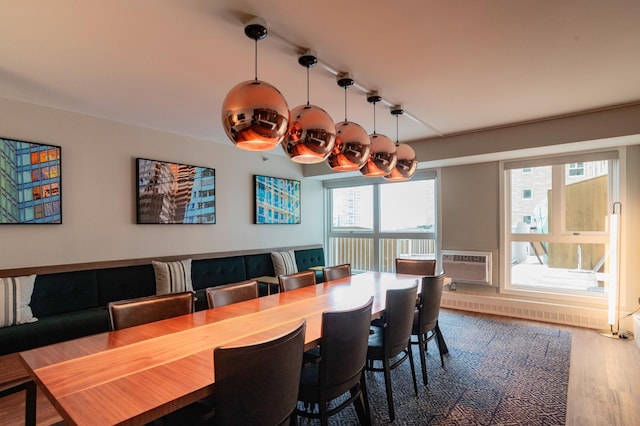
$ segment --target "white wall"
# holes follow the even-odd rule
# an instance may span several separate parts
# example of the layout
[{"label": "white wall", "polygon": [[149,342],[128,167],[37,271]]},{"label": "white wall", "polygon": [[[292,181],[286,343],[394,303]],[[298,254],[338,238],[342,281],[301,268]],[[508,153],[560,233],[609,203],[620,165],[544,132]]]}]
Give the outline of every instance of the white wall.
[{"label": "white wall", "polygon": [[[0,137],[58,145],[62,147],[62,225],[0,225],[0,269],[176,255],[316,244],[323,243],[323,201],[321,180],[303,179],[302,168],[278,152],[255,153],[239,150],[229,142],[215,143],[38,106],[0,99]],[[137,225],[135,206],[135,157],[191,164],[214,168],[216,172],[216,202],[217,216],[215,225]],[[302,180],[302,225],[253,225],[253,174],[260,174]]]}]

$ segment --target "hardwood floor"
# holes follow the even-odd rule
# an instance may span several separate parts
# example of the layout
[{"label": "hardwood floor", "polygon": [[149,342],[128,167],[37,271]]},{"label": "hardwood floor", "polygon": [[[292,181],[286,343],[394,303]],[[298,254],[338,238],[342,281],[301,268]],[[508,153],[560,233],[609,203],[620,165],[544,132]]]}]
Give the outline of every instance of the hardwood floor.
[{"label": "hardwood floor", "polygon": [[[640,424],[640,350],[633,339],[610,339],[602,336],[595,330],[528,321],[523,322],[554,328],[560,328],[572,331],[572,344],[566,421],[566,425],[627,425]],[[24,425],[24,394],[20,393],[0,399],[0,425]],[[38,392],[37,425],[50,425],[60,422],[61,418],[47,400],[43,394]]]}]

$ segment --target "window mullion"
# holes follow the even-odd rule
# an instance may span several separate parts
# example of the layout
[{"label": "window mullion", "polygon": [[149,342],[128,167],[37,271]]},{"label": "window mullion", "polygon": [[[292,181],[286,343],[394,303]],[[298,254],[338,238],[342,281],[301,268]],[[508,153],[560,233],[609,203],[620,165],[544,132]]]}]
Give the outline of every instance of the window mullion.
[{"label": "window mullion", "polygon": [[552,165],[552,185],[551,210],[554,225],[550,230],[550,235],[560,235],[565,233],[566,225],[566,210],[564,184],[564,165]]}]

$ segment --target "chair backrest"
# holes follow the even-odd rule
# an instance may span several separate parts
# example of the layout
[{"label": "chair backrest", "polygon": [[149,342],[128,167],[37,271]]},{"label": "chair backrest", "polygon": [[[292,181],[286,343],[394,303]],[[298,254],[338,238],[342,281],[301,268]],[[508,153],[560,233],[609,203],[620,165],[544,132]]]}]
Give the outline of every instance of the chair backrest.
[{"label": "chair backrest", "polygon": [[110,328],[112,331],[161,320],[194,312],[194,293],[190,291],[186,292],[163,294],[111,302],[108,305],[110,324]]},{"label": "chair backrest", "polygon": [[337,265],[335,266],[323,267],[323,281],[325,282],[338,279],[347,277],[351,275],[351,267],[349,263],[345,264]]},{"label": "chair backrest", "polygon": [[422,286],[420,300],[418,307],[418,318],[419,330],[422,335],[434,329],[437,323],[439,315],[441,299],[444,283],[445,273],[434,276],[426,276],[422,278]]},{"label": "chair backrest", "polygon": [[239,282],[207,288],[206,291],[208,306],[210,308],[218,307],[253,299],[259,297],[258,284],[257,280],[247,280]]},{"label": "chair backrest", "polygon": [[371,297],[368,302],[361,306],[351,310],[326,312],[322,316],[322,336],[320,346],[320,392],[324,392],[328,401],[352,389],[360,380],[361,373],[365,366],[366,361],[373,297]]},{"label": "chair backrest", "polygon": [[406,348],[411,337],[417,296],[417,279],[413,286],[405,288],[387,290],[385,308],[384,349],[388,359],[398,354]]},{"label": "chair backrest", "polygon": [[306,320],[304,319],[297,323],[293,330],[275,339],[244,347],[219,347],[214,350],[215,388],[214,392],[215,406],[215,425],[278,425],[291,416],[297,405],[305,335]]},{"label": "chair backrest", "polygon": [[311,270],[306,271],[285,275],[279,275],[278,278],[279,282],[280,292],[284,292],[316,284],[315,276],[315,272]]},{"label": "chair backrest", "polygon": [[431,275],[435,275],[436,263],[436,259],[410,259],[396,258],[395,263],[396,273],[407,274],[419,275],[424,276]]}]

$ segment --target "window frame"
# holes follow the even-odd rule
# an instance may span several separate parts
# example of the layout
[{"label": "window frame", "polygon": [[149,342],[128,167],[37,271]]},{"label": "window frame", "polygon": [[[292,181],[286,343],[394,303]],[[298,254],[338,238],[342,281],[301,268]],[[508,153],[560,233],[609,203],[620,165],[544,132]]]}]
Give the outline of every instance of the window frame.
[{"label": "window frame", "polygon": [[[385,185],[396,185],[402,182],[388,182],[381,179],[374,179],[362,177],[328,180],[323,183],[325,195],[325,221],[326,229],[324,246],[331,250],[331,238],[371,238],[373,242],[373,250],[374,256],[373,267],[375,271],[380,271],[380,240],[385,239],[430,239],[435,241],[435,253],[436,259],[440,258],[441,244],[440,237],[440,186],[437,170],[418,170],[410,181],[425,180],[434,180],[434,232],[409,233],[405,232],[380,232],[380,195],[378,187]],[[333,231],[333,199],[330,191],[337,188],[357,187],[355,186],[373,186],[373,221],[372,230],[350,231]],[[332,253],[327,252],[327,258],[331,257]]]},{"label": "window frame", "polygon": [[[503,161],[499,161],[500,183],[500,212],[501,252],[502,266],[499,272],[500,277],[499,292],[504,294],[533,297],[547,300],[592,303],[598,306],[606,305],[607,299],[607,293],[590,293],[554,288],[534,287],[526,288],[511,285],[511,242],[530,242],[573,243],[577,241],[583,243],[602,243],[608,241],[608,231],[582,231],[578,233],[566,230],[565,221],[565,215],[564,190],[555,192],[555,202],[563,208],[550,211],[549,216],[553,215],[556,226],[547,234],[519,234],[511,231],[511,188],[509,174],[511,170],[529,167],[544,166],[560,167],[570,163],[609,160],[609,193],[608,205],[612,205],[614,201],[619,201],[623,193],[624,159],[625,152],[624,148],[571,153],[572,154],[552,155]],[[552,187],[564,187],[564,173],[552,173]]]}]

